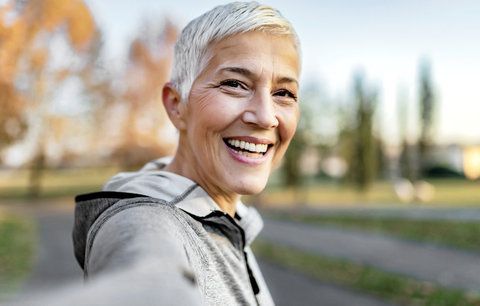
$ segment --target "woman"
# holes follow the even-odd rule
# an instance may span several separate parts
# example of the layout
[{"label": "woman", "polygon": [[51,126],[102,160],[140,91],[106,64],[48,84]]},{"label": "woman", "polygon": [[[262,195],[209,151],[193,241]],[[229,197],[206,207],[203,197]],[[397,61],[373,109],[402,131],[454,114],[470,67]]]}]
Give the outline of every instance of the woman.
[{"label": "woman", "polygon": [[77,197],[76,217],[73,235],[76,256],[87,278],[105,279],[106,275],[133,280],[131,286],[143,281],[145,287],[153,290],[158,304],[259,305],[274,304],[249,246],[261,229],[262,221],[254,208],[248,208],[240,202],[240,195],[259,193],[263,190],[273,167],[279,163],[293,136],[299,119],[298,92],[298,79],[300,71],[299,42],[294,30],[288,21],[275,9],[252,2],[246,3],[236,2],[215,8],[190,22],[182,32],[176,45],[172,78],[163,88],[163,102],[169,117],[179,132],[178,149],[173,159],[161,159],[148,164],[137,173],[120,173],[107,183],[102,192]]}]

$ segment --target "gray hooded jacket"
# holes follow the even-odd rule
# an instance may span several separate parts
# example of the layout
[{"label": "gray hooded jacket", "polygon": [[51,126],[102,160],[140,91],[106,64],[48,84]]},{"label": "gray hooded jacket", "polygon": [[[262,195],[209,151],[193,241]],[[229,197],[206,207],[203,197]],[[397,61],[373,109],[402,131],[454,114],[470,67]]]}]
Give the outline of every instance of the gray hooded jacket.
[{"label": "gray hooded jacket", "polygon": [[[107,279],[117,279],[121,282],[130,282],[134,291],[147,292],[148,305],[273,305],[272,299],[250,248],[251,243],[261,230],[263,223],[257,211],[238,202],[235,219],[222,212],[210,196],[196,183],[184,177],[162,170],[168,160],[160,159],[149,163],[138,172],[121,173],[113,177],[105,186],[103,192],[78,196],[76,200],[75,221],[73,236],[75,255],[87,278],[93,282],[101,283]],[[137,288],[138,282],[142,284],[141,289]]]}]

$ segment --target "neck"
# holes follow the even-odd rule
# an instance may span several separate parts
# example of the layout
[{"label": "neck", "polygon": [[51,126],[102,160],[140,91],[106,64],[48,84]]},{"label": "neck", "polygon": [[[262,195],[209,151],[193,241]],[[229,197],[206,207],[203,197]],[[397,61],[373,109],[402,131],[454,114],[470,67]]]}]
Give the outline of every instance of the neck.
[{"label": "neck", "polygon": [[201,186],[216,203],[222,211],[228,214],[232,217],[234,217],[236,210],[236,204],[240,197],[237,193],[220,190],[216,184],[210,180],[197,169],[201,169],[197,164],[192,154],[186,154],[179,148],[183,147],[180,145],[171,163],[164,168],[164,170],[178,174],[192,180]]}]

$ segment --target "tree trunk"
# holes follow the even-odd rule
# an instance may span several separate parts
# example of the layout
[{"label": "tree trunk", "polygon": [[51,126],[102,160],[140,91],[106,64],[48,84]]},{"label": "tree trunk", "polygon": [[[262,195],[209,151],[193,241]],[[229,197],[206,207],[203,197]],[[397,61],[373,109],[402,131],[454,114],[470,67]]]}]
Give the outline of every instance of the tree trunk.
[{"label": "tree trunk", "polygon": [[28,194],[30,198],[37,198],[40,196],[42,187],[42,180],[44,172],[45,166],[45,156],[42,148],[36,155],[31,165],[29,179]]}]

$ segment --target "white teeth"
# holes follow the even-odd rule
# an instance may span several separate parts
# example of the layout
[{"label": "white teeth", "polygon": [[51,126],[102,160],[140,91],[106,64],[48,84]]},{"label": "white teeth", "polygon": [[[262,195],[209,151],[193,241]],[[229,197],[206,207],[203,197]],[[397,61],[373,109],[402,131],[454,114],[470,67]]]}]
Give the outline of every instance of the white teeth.
[{"label": "white teeth", "polygon": [[[266,144],[257,144],[246,142],[242,140],[242,141],[231,139],[230,138],[227,142],[232,146],[242,149],[244,149],[253,152],[261,153],[265,153],[268,149],[268,145]],[[239,152],[242,153],[242,151]]]}]

